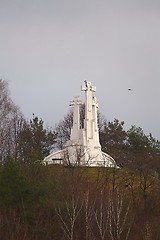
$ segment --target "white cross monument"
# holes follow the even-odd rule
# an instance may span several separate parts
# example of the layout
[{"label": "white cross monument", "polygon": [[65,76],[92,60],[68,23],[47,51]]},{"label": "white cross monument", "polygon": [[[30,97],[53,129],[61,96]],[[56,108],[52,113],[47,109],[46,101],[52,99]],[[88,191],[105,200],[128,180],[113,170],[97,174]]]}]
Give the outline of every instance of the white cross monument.
[{"label": "white cross monument", "polygon": [[101,151],[101,147],[99,139],[99,135],[97,119],[97,110],[98,106],[97,101],[93,94],[96,90],[96,87],[91,84],[91,82],[85,81],[85,84],[80,89],[85,92],[85,103],[84,101],[85,109],[84,128],[80,128],[80,110],[79,106],[83,103],[79,98],[80,97],[76,97],[70,102],[70,106],[73,106],[73,125],[71,131],[70,139],[65,145],[63,150],[53,153],[46,157],[43,161],[48,164],[53,163],[58,163],[58,158],[61,164],[62,162],[66,165],[79,166],[98,166],[113,167],[117,167],[114,159],[108,154]]}]

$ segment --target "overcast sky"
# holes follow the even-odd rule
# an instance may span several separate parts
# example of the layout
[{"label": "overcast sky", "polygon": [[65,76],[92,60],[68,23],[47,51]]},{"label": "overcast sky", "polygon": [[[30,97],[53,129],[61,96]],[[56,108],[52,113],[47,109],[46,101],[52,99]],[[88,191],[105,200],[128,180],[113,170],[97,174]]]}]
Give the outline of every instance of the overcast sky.
[{"label": "overcast sky", "polygon": [[[160,113],[159,108],[160,92],[160,0],[155,0],[37,0],[0,0],[0,78],[8,80],[12,99],[20,107],[26,118],[31,119],[33,112],[51,126],[57,124],[69,110],[69,101],[75,96],[79,95],[84,99],[84,93],[82,93],[80,88],[85,79],[92,82],[97,88],[96,96],[99,103],[99,110],[108,120],[113,121],[115,117],[125,122],[126,130],[132,125],[141,126],[146,134],[152,133],[155,138],[160,139]],[[128,91],[127,88],[132,88],[132,91]]]}]

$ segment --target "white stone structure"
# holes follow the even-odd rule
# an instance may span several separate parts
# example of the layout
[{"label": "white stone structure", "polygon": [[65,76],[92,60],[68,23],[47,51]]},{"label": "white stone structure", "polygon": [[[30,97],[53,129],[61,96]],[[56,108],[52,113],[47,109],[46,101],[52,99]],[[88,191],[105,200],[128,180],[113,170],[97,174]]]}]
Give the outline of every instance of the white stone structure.
[{"label": "white stone structure", "polygon": [[117,167],[117,166],[113,158],[107,154],[101,151],[101,147],[99,139],[99,135],[97,119],[97,110],[98,106],[97,101],[93,94],[96,90],[96,87],[92,86],[91,82],[85,81],[85,85],[81,86],[81,90],[85,92],[85,103],[84,101],[85,109],[84,128],[80,128],[80,113],[79,109],[82,102],[79,98],[80,97],[76,97],[70,102],[70,106],[73,106],[73,127],[72,125],[70,140],[66,144],[63,150],[53,153],[46,157],[43,161],[47,164],[62,164],[74,166],[98,166],[113,167]]}]

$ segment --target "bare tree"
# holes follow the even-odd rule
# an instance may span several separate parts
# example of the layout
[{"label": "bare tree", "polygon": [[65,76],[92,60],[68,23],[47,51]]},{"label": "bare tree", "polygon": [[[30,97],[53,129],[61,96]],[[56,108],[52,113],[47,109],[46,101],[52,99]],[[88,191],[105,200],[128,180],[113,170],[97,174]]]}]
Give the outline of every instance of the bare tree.
[{"label": "bare tree", "polygon": [[105,189],[101,189],[100,194],[99,192],[99,196],[98,207],[96,204],[96,209],[94,209],[94,215],[96,223],[98,229],[99,237],[100,240],[105,240],[107,237],[107,232],[109,225],[109,217],[108,205],[108,201]]},{"label": "bare tree", "polygon": [[68,239],[69,240],[74,240],[75,227],[76,221],[81,210],[83,205],[83,203],[82,201],[79,205],[79,199],[76,199],[74,195],[73,197],[72,195],[71,202],[65,201],[66,213],[66,215],[63,215],[62,211],[59,208],[58,210],[56,209],[57,214],[61,222],[61,226],[64,232],[64,233]]},{"label": "bare tree", "polygon": [[64,118],[64,119],[59,122],[55,127],[55,132],[57,133],[57,137],[56,144],[58,149],[62,149],[64,145],[70,138],[71,129],[73,124],[73,111],[70,110]]},{"label": "bare tree", "polygon": [[131,206],[130,202],[128,203],[125,202],[124,193],[119,189],[118,188],[114,194],[111,191],[109,198],[109,220],[110,234],[111,240],[118,240],[122,239],[125,240],[129,239],[129,235],[131,230],[132,221],[130,218],[130,206]]},{"label": "bare tree", "polygon": [[84,197],[84,202],[83,206],[84,216],[85,222],[84,220],[85,235],[85,240],[94,239],[93,223],[94,217],[94,210],[96,201],[95,194],[93,194],[93,190],[91,186],[91,184],[88,184],[87,188],[84,192],[83,199]]},{"label": "bare tree", "polygon": [[63,200],[64,204],[57,209],[56,207],[56,212],[59,218],[64,235],[66,236],[68,240],[75,240],[77,232],[76,231],[76,224],[84,203],[83,199],[82,182],[83,182],[82,178],[83,172],[81,168],[77,167],[78,168],[72,167],[70,168],[65,168],[64,171],[65,169],[64,176],[65,174],[64,183],[64,188],[67,189],[67,192],[64,191]]},{"label": "bare tree", "polygon": [[21,131],[21,128],[23,124],[24,119],[22,114],[18,107],[14,104],[9,95],[8,85],[6,81],[2,80],[0,80],[0,134],[1,138],[0,145],[0,159],[2,163],[5,160],[8,155],[10,155],[16,158],[17,154],[17,140],[18,132]]},{"label": "bare tree", "polygon": [[[6,210],[1,211],[0,223],[1,223],[0,231],[0,235],[4,237],[2,238],[5,240],[27,240],[28,238],[28,227],[26,223],[22,221],[22,217],[18,214],[16,210],[12,209],[7,209],[9,210],[4,209]],[[5,229],[4,227],[5,225]]]},{"label": "bare tree", "polygon": [[143,197],[144,207],[145,212],[147,213],[147,201],[150,190],[152,186],[153,184],[154,186],[154,178],[148,174],[149,173],[143,170],[141,170],[140,175],[140,182],[139,180],[140,186],[140,190],[142,194]]},{"label": "bare tree", "polygon": [[80,145],[76,144],[72,144],[71,142],[71,145],[67,146],[66,147],[64,151],[64,164],[67,166],[77,167],[78,166],[83,166],[85,163],[85,156],[84,147]]}]

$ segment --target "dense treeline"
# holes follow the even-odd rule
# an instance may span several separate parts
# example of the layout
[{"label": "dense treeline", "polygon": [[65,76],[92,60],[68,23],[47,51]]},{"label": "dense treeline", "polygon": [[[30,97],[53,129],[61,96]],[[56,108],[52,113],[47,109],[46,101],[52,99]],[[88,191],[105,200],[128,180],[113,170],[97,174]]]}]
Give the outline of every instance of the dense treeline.
[{"label": "dense treeline", "polygon": [[0,220],[1,224],[0,229],[0,234],[4,240],[17,239],[37,240],[41,239],[46,240],[55,239],[86,240],[120,240],[129,239],[133,240],[160,239],[159,219],[160,213],[160,181],[157,177],[150,175],[144,171],[133,171],[124,169],[90,168],[66,168],[62,166],[45,166],[37,164],[32,164],[28,165],[8,160],[5,164],[0,167]]},{"label": "dense treeline", "polygon": [[[0,163],[0,237],[6,240],[37,240],[41,239],[46,240],[54,239],[85,240],[123,240],[127,239],[140,240],[156,240],[160,239],[159,221],[160,215],[160,142],[155,139],[151,134],[145,135],[142,128],[133,126],[127,131],[124,128],[124,123],[116,119],[112,122],[107,122],[103,116],[99,113],[98,118],[102,150],[113,156],[120,168],[118,169],[76,167],[78,168],[68,168],[61,166],[43,166],[40,161],[52,151],[55,147],[61,149],[69,137],[72,124],[72,112],[69,112],[59,124],[53,129],[45,128],[43,120],[33,115],[33,119],[29,121],[25,119],[19,108],[14,104],[9,95],[8,86],[6,81],[0,79]],[[83,119],[84,109],[83,105],[81,110]]]}]

